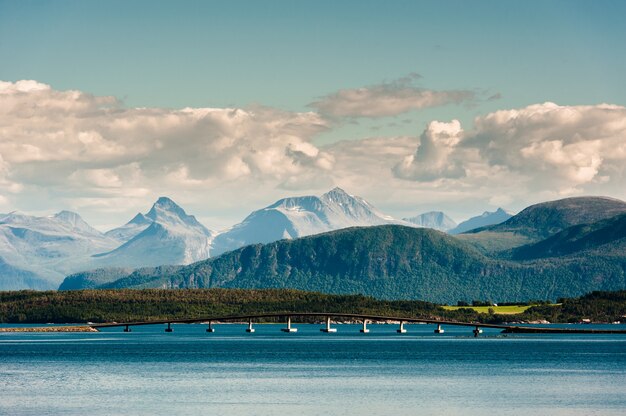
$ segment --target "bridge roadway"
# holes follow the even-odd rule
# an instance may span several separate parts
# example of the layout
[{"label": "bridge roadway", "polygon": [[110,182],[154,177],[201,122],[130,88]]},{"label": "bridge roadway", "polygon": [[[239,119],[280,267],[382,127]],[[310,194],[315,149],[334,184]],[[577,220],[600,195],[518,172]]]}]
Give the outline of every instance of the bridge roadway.
[{"label": "bridge roadway", "polygon": [[321,330],[325,332],[336,332],[330,326],[330,318],[349,318],[363,321],[363,327],[362,332],[369,332],[366,328],[367,321],[374,322],[381,322],[392,321],[401,323],[397,332],[403,333],[407,331],[403,327],[403,323],[421,323],[438,325],[436,332],[443,333],[441,325],[461,326],[474,327],[473,333],[476,337],[483,331],[479,328],[492,328],[501,329],[505,333],[544,333],[577,334],[626,334],[626,330],[600,329],[530,327],[531,326],[474,323],[428,319],[347,313],[346,313],[320,312],[283,312],[279,313],[265,313],[242,315],[234,315],[203,317],[198,318],[157,320],[152,321],[118,322],[88,325],[94,329],[117,327],[125,327],[124,331],[130,332],[130,326],[136,326],[162,324],[168,324],[167,332],[172,332],[171,324],[208,323],[209,327],[206,332],[213,332],[212,323],[232,321],[238,322],[243,321],[248,321],[248,332],[254,332],[252,326],[253,320],[269,318],[287,318],[288,326],[284,332],[294,332],[298,330],[291,327],[291,317],[310,317],[326,319],[326,329]]}]

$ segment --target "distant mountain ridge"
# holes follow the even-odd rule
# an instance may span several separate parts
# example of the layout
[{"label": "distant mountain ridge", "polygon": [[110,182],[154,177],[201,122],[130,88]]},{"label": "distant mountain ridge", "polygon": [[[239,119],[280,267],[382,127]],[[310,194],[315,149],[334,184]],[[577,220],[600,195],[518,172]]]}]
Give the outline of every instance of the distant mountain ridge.
[{"label": "distant mountain ridge", "polygon": [[577,253],[602,249],[604,255],[610,255],[615,253],[616,249],[620,251],[616,254],[626,255],[626,213],[589,224],[580,224],[572,226],[556,233],[548,238],[537,243],[526,245],[513,250],[512,257],[517,260],[527,260],[571,255]]},{"label": "distant mountain ridge", "polygon": [[267,243],[287,238],[291,239],[354,226],[368,226],[388,224],[409,224],[382,213],[362,198],[350,194],[337,187],[320,196],[308,196],[284,198],[262,209],[253,212],[240,223],[215,237],[212,242],[211,255],[215,256],[250,244]]},{"label": "distant mountain ridge", "polygon": [[443,212],[439,211],[431,211],[412,217],[408,218],[404,218],[402,220],[418,226],[423,227],[434,229],[440,231],[446,232],[457,227],[457,223]]},{"label": "distant mountain ridge", "polygon": [[[285,198],[252,213],[241,223],[220,234],[210,231],[168,197],[159,198],[146,213],[139,213],[123,226],[103,234],[90,226],[77,214],[67,211],[46,217],[36,217],[14,212],[0,216],[0,289],[48,288],[70,275],[62,284],[62,288],[99,287],[153,287],[255,286],[266,287],[290,287],[346,293],[361,292],[379,297],[412,296],[431,296],[441,298],[463,293],[480,295],[473,288],[503,299],[505,290],[518,297],[533,294],[532,298],[544,298],[548,292],[571,296],[594,290],[618,290],[626,274],[626,240],[623,235],[626,203],[615,199],[598,197],[570,198],[533,205],[501,223],[483,226],[460,234],[448,235],[385,215],[364,200],[337,188],[322,195]],[[422,224],[439,225],[444,213],[422,217]],[[502,213],[498,211],[481,216],[497,220]],[[361,242],[350,242],[350,239],[365,239]]]},{"label": "distant mountain ridge", "polygon": [[492,212],[486,211],[482,214],[469,219],[448,230],[449,234],[459,234],[484,227],[499,224],[507,220],[514,215],[499,207],[496,211]]},{"label": "distant mountain ridge", "polygon": [[120,246],[109,252],[97,254],[93,263],[99,267],[132,267],[155,266],[167,264],[187,264],[208,258],[209,254],[210,241],[214,234],[201,224],[197,220],[193,215],[189,215],[173,201],[166,197],[160,197],[153,205],[147,214],[138,214],[128,223],[117,229],[111,230],[108,234],[131,238]]},{"label": "distant mountain ridge", "polygon": [[84,260],[93,253],[113,249],[119,243],[89,226],[78,214],[67,211],[62,211],[52,216],[43,217],[31,216],[17,212],[13,212],[0,217],[0,263],[3,264],[0,276],[0,288],[49,288],[56,282],[61,281],[65,275],[74,271],[84,270]]},{"label": "distant mountain ridge", "polygon": [[571,226],[582,224],[588,224],[613,217],[626,212],[626,202],[617,199],[604,197],[574,197],[553,201],[545,202],[529,206],[513,217],[499,224],[487,227],[480,231],[513,232],[528,236],[537,239],[546,238]]},{"label": "distant mountain ridge", "polygon": [[[108,282],[90,287],[103,288],[290,288],[339,294],[358,293],[385,299],[417,299],[443,303],[452,303],[458,300],[489,299],[500,301],[516,301],[532,299],[553,299],[591,290],[616,290],[626,287],[626,254],[613,258],[598,256],[591,259],[570,256],[548,262],[515,262],[490,258],[481,254],[469,244],[443,233],[425,228],[414,228],[397,225],[350,228],[292,240],[283,240],[272,243],[247,246],[220,256],[186,266],[139,269],[124,277],[112,276]],[[91,281],[90,272],[67,277],[62,289],[77,289],[81,281]],[[603,278],[598,280],[598,273],[603,273]]]}]

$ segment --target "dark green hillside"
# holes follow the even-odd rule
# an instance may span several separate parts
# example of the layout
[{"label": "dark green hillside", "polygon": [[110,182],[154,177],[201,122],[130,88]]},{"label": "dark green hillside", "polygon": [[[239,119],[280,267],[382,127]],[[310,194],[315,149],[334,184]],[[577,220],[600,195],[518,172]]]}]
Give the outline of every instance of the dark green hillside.
[{"label": "dark green hillside", "polygon": [[90,271],[89,273],[77,273],[66,277],[58,289],[60,290],[91,289],[126,276],[134,271],[132,268],[103,268]]},{"label": "dark green hillside", "polygon": [[534,239],[543,239],[572,226],[582,224],[588,224],[613,217],[626,212],[626,203],[620,200],[603,197],[575,197],[542,203],[530,206],[503,223],[478,230],[478,232],[486,230],[500,232],[512,232],[524,235]]},{"label": "dark green hillside", "polygon": [[[458,239],[436,231],[391,225],[375,227],[352,228],[294,240],[285,240],[269,244],[248,246],[218,257],[187,266],[140,269],[123,278],[98,286],[103,289],[122,288],[289,288],[339,294],[361,294],[383,299],[417,299],[443,303],[455,303],[459,300],[483,299],[504,302],[576,296],[594,290],[618,290],[626,287],[626,256],[610,259],[600,256],[587,259],[567,258],[519,263],[488,258]],[[89,271],[81,276],[74,276],[71,281],[90,280]]]},{"label": "dark green hillside", "polygon": [[462,240],[471,244],[487,255],[498,255],[520,246],[536,243],[572,226],[592,223],[613,217],[620,214],[626,213],[626,202],[615,199],[603,197],[575,197],[537,204],[526,208],[516,215],[501,224],[480,228],[458,236]]},{"label": "dark green hillside", "polygon": [[626,214],[622,214],[615,217],[590,224],[577,225],[566,229],[540,242],[515,249],[512,253],[512,259],[523,260],[570,255],[588,250],[602,249],[603,254],[617,253],[626,254]]}]

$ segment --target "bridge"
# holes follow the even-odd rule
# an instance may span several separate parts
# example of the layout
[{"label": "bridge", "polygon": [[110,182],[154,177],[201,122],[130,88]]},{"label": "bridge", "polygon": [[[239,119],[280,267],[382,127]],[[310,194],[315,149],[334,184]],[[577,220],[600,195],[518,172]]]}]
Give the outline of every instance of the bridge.
[{"label": "bridge", "polygon": [[325,326],[319,330],[328,333],[338,331],[331,324],[331,319],[348,319],[361,321],[362,325],[360,332],[365,333],[370,332],[366,324],[376,322],[397,322],[399,326],[396,332],[401,333],[407,333],[404,324],[416,323],[437,325],[434,333],[444,333],[443,325],[469,327],[475,328],[471,331],[476,338],[483,332],[481,328],[490,328],[501,329],[503,333],[525,333],[580,334],[626,334],[626,330],[569,328],[552,328],[510,325],[477,323],[428,319],[348,313],[316,312],[283,312],[279,313],[265,313],[241,315],[214,316],[184,319],[168,319],[164,320],[104,323],[100,324],[90,324],[89,326],[98,330],[102,328],[123,327],[125,332],[131,332],[131,326],[167,324],[166,332],[173,332],[171,324],[207,323],[206,332],[214,332],[213,322],[248,322],[247,332],[251,333],[255,331],[253,324],[255,320],[270,319],[283,319],[286,323],[286,327],[280,329],[284,332],[297,332],[297,328],[292,326],[292,318],[322,318],[325,322]]}]

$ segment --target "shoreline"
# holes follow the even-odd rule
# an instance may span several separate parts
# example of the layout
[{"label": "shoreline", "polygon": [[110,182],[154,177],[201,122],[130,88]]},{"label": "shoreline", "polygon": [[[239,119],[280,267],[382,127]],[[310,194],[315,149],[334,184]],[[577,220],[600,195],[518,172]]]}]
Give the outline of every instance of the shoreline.
[{"label": "shoreline", "polygon": [[9,333],[16,332],[101,332],[96,329],[86,325],[78,325],[76,326],[58,326],[36,327],[0,327],[0,333],[5,332]]}]

